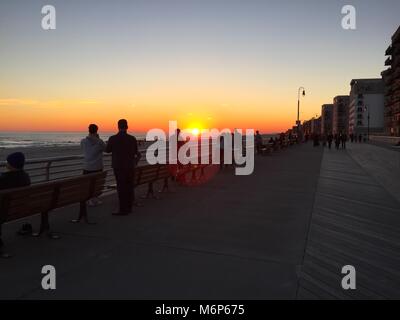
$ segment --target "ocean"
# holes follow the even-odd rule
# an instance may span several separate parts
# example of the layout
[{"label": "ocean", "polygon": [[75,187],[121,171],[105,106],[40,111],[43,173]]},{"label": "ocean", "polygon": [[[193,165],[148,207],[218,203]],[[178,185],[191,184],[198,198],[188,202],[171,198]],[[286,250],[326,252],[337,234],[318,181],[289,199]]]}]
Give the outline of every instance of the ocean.
[{"label": "ocean", "polygon": [[[0,132],[0,149],[35,147],[60,146],[79,146],[81,139],[87,136],[87,132]],[[103,140],[107,141],[109,137],[116,133],[112,132],[101,133],[100,136]],[[137,139],[141,140],[145,139],[145,133],[137,132],[131,132]]]}]

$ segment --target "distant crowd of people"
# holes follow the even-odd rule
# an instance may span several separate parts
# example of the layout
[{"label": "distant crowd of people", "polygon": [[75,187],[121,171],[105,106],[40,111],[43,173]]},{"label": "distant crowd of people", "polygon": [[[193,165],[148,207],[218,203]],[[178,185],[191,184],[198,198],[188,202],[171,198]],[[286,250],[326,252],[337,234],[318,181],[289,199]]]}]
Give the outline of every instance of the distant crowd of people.
[{"label": "distant crowd of people", "polygon": [[322,143],[323,147],[327,146],[330,150],[332,147],[333,142],[336,150],[342,149],[346,149],[346,144],[350,138],[351,143],[360,143],[367,142],[367,136],[362,134],[356,135],[352,133],[348,136],[343,132],[340,133],[332,134],[325,135],[327,134],[318,135],[320,134],[305,135],[305,142],[308,142],[311,138],[314,146],[318,146]]},{"label": "distant crowd of people", "polygon": [[[288,139],[290,142],[293,138],[292,134],[290,132],[287,136],[284,132],[280,134],[273,137],[271,136],[268,140],[268,144],[273,147],[271,148],[276,148],[277,146],[281,146],[283,145],[285,140]],[[255,134],[255,150],[256,154],[260,154],[262,153],[262,149],[265,148],[264,140],[262,136],[258,130],[257,130]]]}]

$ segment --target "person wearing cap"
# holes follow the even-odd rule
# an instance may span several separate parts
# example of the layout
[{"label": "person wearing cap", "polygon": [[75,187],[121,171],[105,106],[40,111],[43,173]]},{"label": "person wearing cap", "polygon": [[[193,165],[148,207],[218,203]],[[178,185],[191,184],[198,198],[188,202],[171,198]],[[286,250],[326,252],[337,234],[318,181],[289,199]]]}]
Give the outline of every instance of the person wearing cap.
[{"label": "person wearing cap", "polygon": [[31,183],[29,175],[24,170],[25,161],[25,157],[23,153],[19,152],[11,153],[7,158],[7,163],[6,165],[7,171],[0,175],[0,190],[16,188],[20,187],[29,186]]}]

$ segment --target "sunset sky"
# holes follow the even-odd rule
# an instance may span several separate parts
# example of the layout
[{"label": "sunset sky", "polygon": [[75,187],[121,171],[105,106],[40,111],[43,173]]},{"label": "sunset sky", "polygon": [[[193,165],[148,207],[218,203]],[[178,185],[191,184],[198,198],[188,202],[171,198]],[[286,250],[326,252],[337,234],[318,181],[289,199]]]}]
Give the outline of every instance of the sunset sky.
[{"label": "sunset sky", "polygon": [[[103,131],[113,131],[118,118],[127,118],[135,131],[143,131],[153,128],[168,128],[168,120],[177,120],[180,127],[225,128],[253,128],[268,132],[283,131],[295,124],[297,110],[297,90],[299,86],[305,86],[307,95],[301,102],[301,120],[308,119],[320,113],[321,104],[332,102],[334,95],[349,94],[351,78],[378,77],[384,68],[384,53],[390,42],[390,38],[400,24],[400,0],[360,1],[310,0],[303,1],[231,0],[123,0],[112,1],[0,0],[0,130],[80,131],[86,130],[88,123],[97,123]],[[54,5],[57,11],[57,30],[45,32],[41,27],[41,7],[47,4]],[[357,8],[357,30],[352,31],[341,29],[341,7],[350,3]]]}]

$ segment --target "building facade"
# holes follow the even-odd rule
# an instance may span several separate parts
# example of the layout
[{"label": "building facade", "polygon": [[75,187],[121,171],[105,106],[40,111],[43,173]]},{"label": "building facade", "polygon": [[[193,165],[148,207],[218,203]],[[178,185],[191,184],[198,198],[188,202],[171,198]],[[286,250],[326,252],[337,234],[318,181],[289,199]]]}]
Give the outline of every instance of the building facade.
[{"label": "building facade", "polygon": [[302,126],[304,135],[309,135],[309,136],[317,134],[318,135],[322,134],[321,133],[321,117],[317,117],[319,118],[313,118],[309,120],[303,122]]},{"label": "building facade", "polygon": [[349,128],[348,130],[349,134],[362,135],[369,133],[384,133],[384,81],[380,78],[376,79],[353,79],[350,84],[351,88],[350,94],[349,111]]},{"label": "building facade", "polygon": [[349,101],[350,97],[345,95],[341,95],[343,96],[336,96],[333,101],[333,105],[332,126],[332,133],[335,134],[339,134],[343,133],[348,134],[349,112]]},{"label": "building facade", "polygon": [[323,104],[321,110],[321,134],[327,135],[332,134],[333,130],[333,104]]},{"label": "building facade", "polygon": [[385,119],[385,133],[392,136],[400,136],[400,26],[392,37],[392,43],[386,51],[384,55],[389,56],[384,64],[390,67],[381,73],[385,84],[385,111],[384,115]]}]

